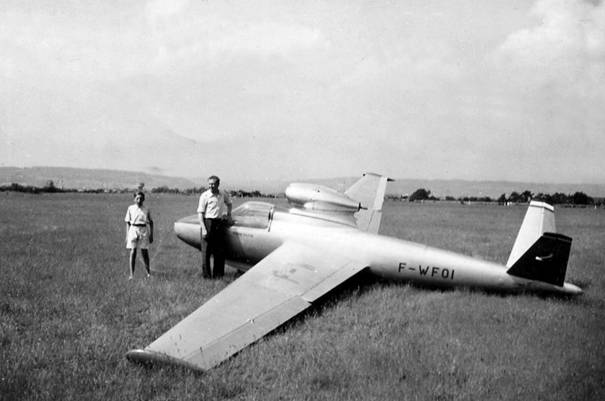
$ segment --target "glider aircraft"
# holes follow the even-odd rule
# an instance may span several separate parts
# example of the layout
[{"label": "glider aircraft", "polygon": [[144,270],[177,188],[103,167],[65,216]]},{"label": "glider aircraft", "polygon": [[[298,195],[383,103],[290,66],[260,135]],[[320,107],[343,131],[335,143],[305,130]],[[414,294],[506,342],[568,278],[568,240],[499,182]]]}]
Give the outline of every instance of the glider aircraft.
[{"label": "glider aircraft", "polygon": [[[564,281],[572,239],[556,232],[553,206],[535,200],[530,203],[506,265],[499,264],[399,239],[378,235],[388,177],[366,172],[356,183],[343,193],[321,185],[298,183],[290,184],[285,192],[291,209],[280,210],[270,203],[252,201],[244,203],[232,212],[232,223],[225,231],[226,257],[228,264],[246,272],[232,283],[145,348],[127,352],[128,360],[144,363],[166,363],[179,365],[202,371],[212,368],[302,312],[331,290],[365,270],[383,278],[447,287],[463,286],[515,292],[532,291],[572,295],[582,294],[581,288]],[[195,248],[200,248],[200,229],[197,214],[177,221],[174,226],[177,237]]]}]

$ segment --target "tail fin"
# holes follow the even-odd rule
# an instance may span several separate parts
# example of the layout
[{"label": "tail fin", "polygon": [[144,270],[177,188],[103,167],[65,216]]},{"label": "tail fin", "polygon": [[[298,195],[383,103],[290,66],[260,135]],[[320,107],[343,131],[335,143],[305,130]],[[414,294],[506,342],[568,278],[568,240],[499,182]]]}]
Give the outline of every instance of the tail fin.
[{"label": "tail fin", "polygon": [[564,235],[556,233],[554,213],[554,208],[546,203],[532,201],[529,206],[507,263],[509,274],[528,279],[541,281],[560,286],[563,286],[572,239]]},{"label": "tail fin", "polygon": [[554,212],[554,208],[550,205],[543,202],[531,201],[514,244],[508,260],[506,266],[511,267],[541,236],[545,232],[556,232]]},{"label": "tail fin", "polygon": [[508,274],[532,280],[541,281],[563,287],[572,239],[562,234],[550,233],[544,233],[533,245],[527,252],[523,254],[507,272]]},{"label": "tail fin", "polygon": [[372,173],[364,173],[361,179],[351,186],[344,194],[357,201],[361,204],[361,209],[356,214],[357,226],[360,230],[374,233],[378,232],[380,225],[382,213],[382,208],[387,182],[393,180],[385,176]]}]

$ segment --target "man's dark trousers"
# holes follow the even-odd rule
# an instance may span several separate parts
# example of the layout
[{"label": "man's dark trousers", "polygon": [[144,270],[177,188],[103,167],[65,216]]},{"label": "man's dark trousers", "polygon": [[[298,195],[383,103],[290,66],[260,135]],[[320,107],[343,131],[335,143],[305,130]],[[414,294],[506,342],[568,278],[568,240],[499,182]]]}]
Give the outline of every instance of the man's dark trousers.
[{"label": "man's dark trousers", "polygon": [[[202,276],[205,278],[216,278],[223,277],[224,273],[225,256],[224,241],[223,223],[222,219],[215,219],[205,218],[204,221],[207,231],[207,235],[206,239],[201,241],[201,248],[203,260],[202,267]],[[214,262],[213,269],[211,269],[211,261],[210,263],[211,254],[214,258]]]}]

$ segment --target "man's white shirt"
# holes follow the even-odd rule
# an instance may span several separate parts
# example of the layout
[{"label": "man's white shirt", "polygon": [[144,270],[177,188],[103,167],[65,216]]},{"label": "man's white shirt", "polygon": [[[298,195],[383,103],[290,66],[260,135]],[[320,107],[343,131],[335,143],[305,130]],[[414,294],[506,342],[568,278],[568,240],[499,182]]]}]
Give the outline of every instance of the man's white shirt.
[{"label": "man's white shirt", "polygon": [[228,193],[224,191],[220,190],[215,194],[209,189],[201,194],[198,207],[197,212],[203,214],[205,218],[220,218],[224,213],[225,205],[231,205],[231,201]]}]

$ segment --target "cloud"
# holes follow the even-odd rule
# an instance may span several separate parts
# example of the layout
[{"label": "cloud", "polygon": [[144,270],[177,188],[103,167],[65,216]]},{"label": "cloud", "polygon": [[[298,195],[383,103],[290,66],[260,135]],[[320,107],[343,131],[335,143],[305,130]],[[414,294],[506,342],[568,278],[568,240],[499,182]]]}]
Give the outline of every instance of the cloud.
[{"label": "cloud", "polygon": [[145,6],[145,14],[148,20],[153,23],[182,14],[190,3],[190,0],[150,0]]},{"label": "cloud", "polygon": [[207,68],[215,67],[248,57],[267,59],[271,57],[278,57],[289,60],[295,60],[297,52],[313,49],[322,49],[329,45],[319,29],[294,21],[267,20],[258,15],[246,18],[236,16],[228,12],[214,15],[206,10],[196,10],[189,14],[175,14],[165,19],[148,21],[153,36],[149,41],[155,52],[155,57],[152,63],[154,73],[159,74],[176,70],[180,71],[196,66]]},{"label": "cloud", "polygon": [[[104,140],[138,133],[135,121],[165,126],[168,131],[205,143],[222,140],[230,142],[221,149],[237,149],[235,159],[257,167],[256,175],[273,174],[284,160],[290,160],[292,172],[299,164],[311,174],[356,172],[360,164],[395,174],[479,178],[499,177],[515,167],[508,179],[521,178],[537,159],[543,160],[545,176],[553,169],[565,173],[567,151],[588,161],[586,169],[602,164],[596,150],[605,148],[600,134],[604,125],[604,6],[600,3],[539,1],[530,9],[529,2],[473,3],[430,2],[385,4],[373,2],[283,2],[268,0],[234,4],[229,2],[140,0],[118,6],[110,2],[73,4],[4,7],[0,12],[0,106],[8,118],[0,122],[4,140],[14,143],[19,135],[31,137],[18,148],[31,149],[44,134],[59,145],[92,132],[100,138],[90,146],[104,150]],[[148,160],[144,166],[157,166],[169,170],[166,166]],[[294,160],[290,154],[293,147],[300,150]]]},{"label": "cloud", "polygon": [[0,73],[4,78],[23,80],[111,81],[150,74],[161,76],[180,74],[193,68],[205,71],[250,58],[265,60],[275,57],[294,63],[298,60],[298,53],[313,49],[325,49],[329,44],[319,29],[291,18],[270,18],[252,6],[241,7],[225,3],[155,0],[141,6],[131,5],[120,11],[102,14],[102,10],[81,10],[75,7],[40,7],[29,9],[22,7],[10,7],[0,12]]},{"label": "cloud", "polygon": [[511,69],[511,73],[515,73],[520,76],[520,80],[528,80],[537,86],[546,85],[555,85],[560,89],[577,93],[582,95],[599,96],[603,95],[603,86],[605,82],[605,2],[592,3],[587,1],[541,0],[532,7],[531,15],[538,23],[533,27],[520,30],[510,34],[496,55],[498,62]]},{"label": "cloud", "polygon": [[31,9],[16,9],[0,12],[0,51],[2,56],[0,60],[0,72],[10,78],[23,80],[44,81],[63,79],[74,81],[83,80],[113,80],[143,71],[149,63],[149,49],[145,42],[147,35],[141,22],[127,12],[110,17],[98,16],[93,13],[80,15],[76,9],[56,9],[40,7]]}]

